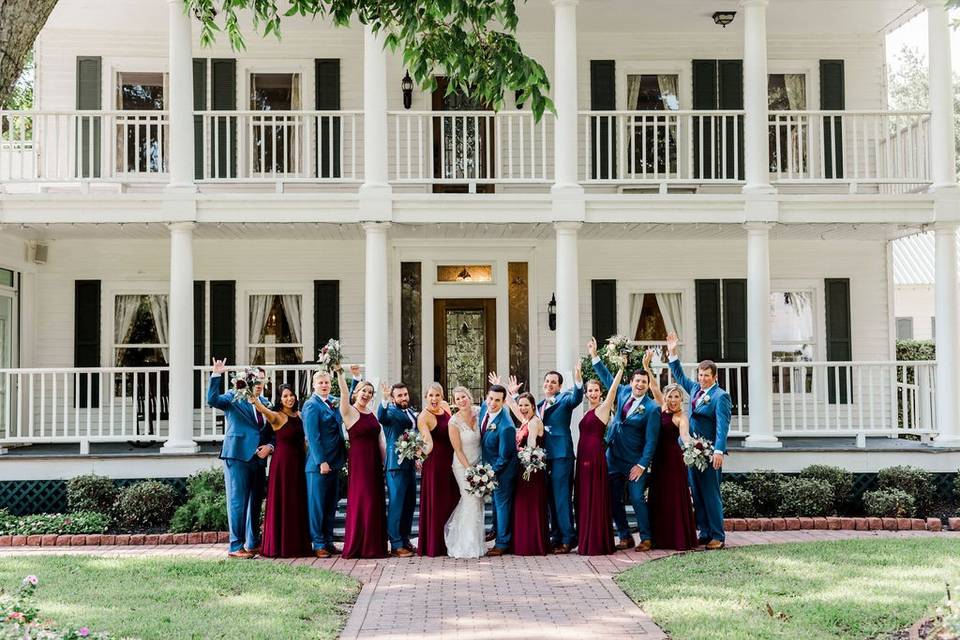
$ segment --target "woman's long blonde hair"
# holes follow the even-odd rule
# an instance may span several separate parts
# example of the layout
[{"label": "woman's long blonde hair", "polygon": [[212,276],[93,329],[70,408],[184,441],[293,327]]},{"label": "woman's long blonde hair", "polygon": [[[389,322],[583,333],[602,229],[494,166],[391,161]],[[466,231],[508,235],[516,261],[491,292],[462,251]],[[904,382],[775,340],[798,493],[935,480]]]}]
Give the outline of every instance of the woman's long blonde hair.
[{"label": "woman's long blonde hair", "polygon": [[474,403],[474,399],[471,391],[466,387],[461,385],[456,387],[452,391],[452,397],[454,406],[456,406],[455,400],[456,394],[461,393],[467,396],[472,406]]},{"label": "woman's long blonde hair", "polygon": [[685,389],[677,383],[671,383],[663,389],[664,406],[663,409],[668,411],[667,404],[667,399],[669,395],[675,391],[680,394],[680,403],[678,413],[685,413],[685,407],[687,400],[687,395]]},{"label": "woman's long blonde hair", "polygon": [[442,400],[444,396],[444,391],[442,385],[438,382],[435,381],[428,384],[425,388],[423,392],[423,399],[426,403],[427,394],[432,390],[437,390],[440,394]]}]

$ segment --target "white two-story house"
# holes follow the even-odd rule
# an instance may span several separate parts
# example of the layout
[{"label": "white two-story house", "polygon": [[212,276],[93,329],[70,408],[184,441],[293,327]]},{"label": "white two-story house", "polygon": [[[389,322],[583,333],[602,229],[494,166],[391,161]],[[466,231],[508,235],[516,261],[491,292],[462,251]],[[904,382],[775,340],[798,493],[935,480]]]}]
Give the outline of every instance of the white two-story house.
[{"label": "white two-story house", "polygon": [[[59,467],[143,475],[146,469],[87,462],[135,443],[154,445],[149,474],[174,475],[208,460],[224,425],[201,401],[212,358],[262,366],[305,390],[318,348],[339,337],[348,360],[362,362],[370,379],[407,382],[416,396],[430,380],[482,390],[487,370],[515,373],[536,391],[546,370],[573,371],[588,338],[620,333],[656,345],[672,330],[681,336],[684,363],[713,358],[734,401],[732,471],[769,465],[791,471],[814,458],[865,470],[906,461],[944,472],[960,466],[957,246],[960,198],[955,172],[949,28],[943,0],[750,0],[714,3],[693,0],[531,0],[519,6],[521,43],[548,71],[555,111],[538,120],[511,95],[498,113],[466,96],[405,86],[403,61],[361,24],[349,29],[296,17],[284,20],[281,40],[248,32],[245,51],[199,44],[199,22],[176,0],[60,0],[36,43],[36,104],[30,112],[0,112],[0,430],[1,464],[13,474],[41,474],[20,457],[28,453],[77,454]],[[936,363],[896,363],[892,239],[933,231],[936,248]],[[886,107],[885,34],[924,9],[929,12],[931,112],[892,112]],[[915,433],[920,442],[889,439]]]}]

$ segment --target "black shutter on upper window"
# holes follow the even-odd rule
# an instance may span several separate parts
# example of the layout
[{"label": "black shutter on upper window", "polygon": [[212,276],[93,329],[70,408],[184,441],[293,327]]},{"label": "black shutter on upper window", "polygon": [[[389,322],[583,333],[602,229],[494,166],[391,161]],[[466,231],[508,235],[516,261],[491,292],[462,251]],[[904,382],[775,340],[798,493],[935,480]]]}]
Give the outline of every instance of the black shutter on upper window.
[{"label": "black shutter on upper window", "polygon": [[[209,133],[210,137],[215,137],[215,144],[211,144],[210,157],[212,177],[221,178],[236,177],[237,153],[237,120],[235,116],[217,116]],[[221,58],[211,60],[211,89],[210,104],[211,110],[222,111],[232,111],[237,109],[236,59]]]},{"label": "black shutter on upper window", "polygon": [[[723,360],[728,363],[746,364],[748,360],[747,293],[747,281],[743,279],[724,279],[722,283],[723,313]],[[730,393],[733,404],[733,410],[736,415],[742,409],[745,413],[748,406],[748,374],[747,367],[742,367],[738,376],[735,369],[719,370],[718,383]]]},{"label": "black shutter on upper window", "polygon": [[[76,170],[79,178],[101,177],[101,118],[97,116],[80,115],[75,135],[77,159]],[[102,59],[98,56],[77,56],[76,61],[76,110],[100,110],[102,106]]]},{"label": "black shutter on upper window", "polygon": [[[716,60],[692,60],[693,95],[692,108],[696,110],[716,110],[718,106],[718,64]],[[711,141],[713,129],[713,119],[708,116],[704,117],[694,116],[692,120],[693,150],[693,177],[699,179],[711,179],[715,173],[715,158],[711,154]]]},{"label": "black shutter on upper window", "polygon": [[[820,60],[820,109],[827,111],[845,110],[845,68],[843,60]],[[842,116],[823,116],[823,175],[828,179],[840,179],[844,178],[843,165],[843,143]]]},{"label": "black shutter on upper window", "polygon": [[212,359],[222,359],[226,358],[228,363],[239,364],[236,357],[236,282],[232,281],[213,281],[209,282],[210,312],[210,353]]},{"label": "black shutter on upper window", "polygon": [[321,348],[331,339],[339,339],[339,317],[340,313],[339,294],[340,284],[338,280],[314,280],[314,353],[304,357],[304,360],[313,361]]},{"label": "black shutter on upper window", "polygon": [[707,360],[722,361],[721,309],[720,280],[695,280],[696,330],[697,335],[696,356],[698,360]]},{"label": "black shutter on upper window", "polygon": [[[195,281],[193,293],[194,315],[194,364],[200,366],[206,364],[205,341],[205,321],[206,311],[205,307],[206,293],[206,285],[204,281]],[[203,406],[203,386],[205,376],[195,372],[194,377],[194,408],[199,408]]]},{"label": "black shutter on upper window", "polygon": [[[195,112],[207,110],[207,60],[203,58],[193,58],[193,108]],[[199,180],[204,177],[203,155],[204,135],[203,116],[194,115],[195,153],[194,157],[195,179]]]},{"label": "black shutter on upper window", "polygon": [[[74,326],[74,367],[101,367],[101,280],[75,280]],[[99,387],[99,375],[78,374],[79,380],[74,406],[81,408],[96,408],[100,406]]]},{"label": "black shutter on upper window", "polygon": [[[826,345],[827,361],[852,361],[852,334],[850,288],[850,280],[846,278],[825,279]],[[827,369],[829,402],[844,404],[848,402],[848,388],[850,372],[848,367],[830,367]]]},{"label": "black shutter on upper window", "polygon": [[[318,178],[342,178],[341,155],[341,120],[339,116],[323,116],[318,127],[319,165],[316,169]],[[316,109],[320,111],[339,111],[341,107],[341,86],[340,59],[315,59],[315,99]]]},{"label": "black shutter on upper window", "polygon": [[[616,177],[616,132],[613,123],[614,117],[591,117],[589,136],[591,140],[591,179],[611,179]],[[616,109],[616,73],[614,60],[590,60],[590,84],[591,110],[600,111],[612,111]]]},{"label": "black shutter on upper window", "polygon": [[617,334],[617,281],[612,279],[596,279],[591,281],[592,335],[601,343],[611,336]]},{"label": "black shutter on upper window", "polygon": [[[744,164],[744,123],[742,118],[724,118],[724,128],[723,133],[717,142],[718,156],[723,162],[717,166],[725,172],[720,177],[728,179],[743,180],[745,171]],[[743,60],[719,60],[718,65],[718,108],[722,110],[742,110],[744,106],[743,83]]]}]

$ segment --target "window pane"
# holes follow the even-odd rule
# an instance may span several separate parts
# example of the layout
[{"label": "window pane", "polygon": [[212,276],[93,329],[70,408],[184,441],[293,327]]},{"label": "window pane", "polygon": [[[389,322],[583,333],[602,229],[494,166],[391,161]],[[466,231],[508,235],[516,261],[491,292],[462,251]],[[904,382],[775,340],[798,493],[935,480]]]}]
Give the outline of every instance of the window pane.
[{"label": "window pane", "polygon": [[[119,295],[115,297],[114,339],[116,344],[165,344],[164,340],[161,340],[151,303],[151,295]],[[154,296],[159,299],[167,296]]]},{"label": "window pane", "polygon": [[914,336],[913,318],[909,317],[903,317],[899,318],[896,318],[896,332],[898,340],[912,340]]},{"label": "window pane", "polygon": [[783,342],[814,342],[813,292],[773,292],[770,297],[770,316],[771,338],[774,343]]},{"label": "window pane", "polygon": [[125,110],[164,110],[163,73],[125,73],[120,74],[119,86],[120,90],[120,109]]},{"label": "window pane", "polygon": [[492,265],[439,265],[437,268],[437,281],[443,283],[487,283],[492,282]]},{"label": "window pane", "polygon": [[[285,295],[254,295],[249,297],[250,344],[267,346],[281,344],[301,345],[301,336],[302,296],[287,294]],[[278,356],[262,355],[268,360],[252,363],[263,364],[272,364],[271,359]],[[251,349],[251,358],[262,351]],[[296,360],[284,363],[299,362],[299,355]]]},{"label": "window pane", "polygon": [[10,270],[0,268],[0,286],[13,287],[14,285],[14,272]]}]

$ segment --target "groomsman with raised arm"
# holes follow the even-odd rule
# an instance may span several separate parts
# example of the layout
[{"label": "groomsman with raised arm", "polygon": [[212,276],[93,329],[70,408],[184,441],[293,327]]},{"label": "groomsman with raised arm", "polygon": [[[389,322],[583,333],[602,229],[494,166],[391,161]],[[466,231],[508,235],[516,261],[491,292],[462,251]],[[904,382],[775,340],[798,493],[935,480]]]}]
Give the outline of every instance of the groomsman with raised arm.
[{"label": "groomsman with raised arm", "polygon": [[582,403],[584,394],[580,366],[578,363],[575,373],[575,383],[572,389],[562,392],[563,377],[558,371],[550,371],[545,375],[543,383],[543,399],[537,406],[537,413],[544,424],[545,432],[544,440],[550,496],[550,534],[554,552],[558,554],[568,554],[576,544],[573,514],[572,491],[574,479],[574,450],[570,428],[573,411]]},{"label": "groomsman with raised arm", "polygon": [[[220,395],[221,379],[226,370],[226,359],[213,361],[213,371],[207,388],[207,405],[224,412],[226,427],[220,457],[223,461],[230,538],[228,557],[250,559],[259,553],[259,531],[260,513],[264,490],[264,477],[266,460],[274,449],[274,432],[249,401],[235,401],[235,394],[232,389]],[[270,404],[262,395],[263,383],[255,385],[253,391],[264,405]]]},{"label": "groomsman with raised arm", "polygon": [[416,500],[416,472],[413,460],[398,461],[395,445],[398,436],[411,429],[416,430],[417,415],[409,404],[409,391],[406,385],[401,382],[388,387],[384,384],[382,388],[382,398],[377,417],[381,424],[383,430],[386,452],[386,482],[388,498],[387,529],[392,555],[403,558],[413,556],[414,552],[410,540]]},{"label": "groomsman with raised arm", "polygon": [[[616,410],[611,417],[606,437],[608,470],[611,498],[611,509],[618,536],[617,549],[627,549],[634,544],[627,518],[624,501],[625,488],[633,507],[639,531],[639,544],[635,547],[636,551],[648,551],[652,548],[649,518],[645,493],[648,474],[659,436],[661,415],[660,408],[652,398],[648,396],[649,378],[645,370],[633,371],[629,384],[621,384],[617,392]],[[613,377],[598,355],[596,339],[591,338],[588,347],[594,370],[603,385],[609,388],[613,381]]]},{"label": "groomsman with raised arm", "polygon": [[487,552],[487,556],[500,556],[509,552],[512,540],[512,519],[513,499],[519,465],[517,457],[516,429],[508,409],[504,406],[507,390],[502,385],[494,384],[489,387],[486,399],[479,415],[481,434],[481,453],[483,462],[492,465],[498,484],[492,495],[495,514],[496,540],[494,547]]},{"label": "groomsman with raised arm", "polygon": [[705,360],[698,364],[696,381],[689,379],[684,373],[678,357],[679,337],[673,332],[667,336],[670,372],[675,381],[684,388],[691,397],[690,416],[690,436],[695,437],[700,436],[712,442],[714,450],[712,464],[702,471],[691,467],[688,472],[694,503],[698,532],[698,543],[706,545],[707,550],[723,549],[725,539],[722,502],[720,490],[720,480],[732,410],[730,395],[717,384],[717,366],[713,361]]}]

